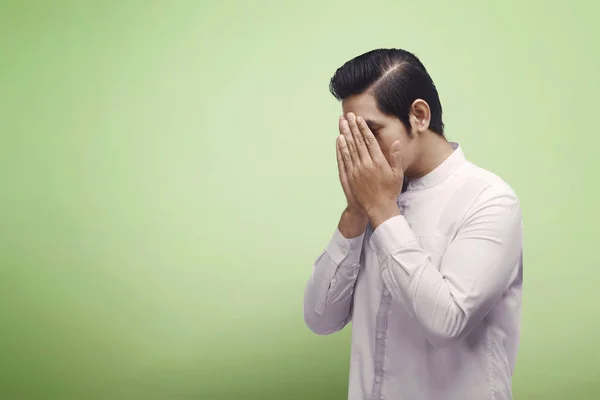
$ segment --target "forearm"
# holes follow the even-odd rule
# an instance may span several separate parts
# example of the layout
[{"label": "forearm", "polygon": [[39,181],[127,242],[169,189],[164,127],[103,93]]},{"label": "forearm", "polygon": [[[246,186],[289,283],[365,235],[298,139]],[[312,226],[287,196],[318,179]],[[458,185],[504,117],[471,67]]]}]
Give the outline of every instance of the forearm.
[{"label": "forearm", "polygon": [[354,286],[360,266],[359,264],[343,265],[337,265],[325,250],[314,266],[314,270],[305,288],[304,297],[304,319],[307,326],[316,334],[325,335],[340,331],[351,319],[351,313],[353,298]]},{"label": "forearm", "polygon": [[410,315],[419,322],[428,341],[436,347],[448,344],[460,337],[465,330],[469,316],[462,308],[455,295],[461,295],[457,292],[452,293],[449,285],[445,278],[430,260],[430,256],[421,249],[417,243],[413,241],[405,244],[402,248],[396,250],[386,258],[382,256],[380,260],[381,274],[384,283],[393,296],[405,305]]},{"label": "forearm", "polygon": [[354,287],[360,268],[360,259],[366,223],[361,217],[345,211],[342,216],[335,232],[327,247],[315,261],[312,274],[306,285],[304,295],[304,318],[307,325],[312,331],[318,334],[329,334],[339,331],[350,321],[353,297]]}]

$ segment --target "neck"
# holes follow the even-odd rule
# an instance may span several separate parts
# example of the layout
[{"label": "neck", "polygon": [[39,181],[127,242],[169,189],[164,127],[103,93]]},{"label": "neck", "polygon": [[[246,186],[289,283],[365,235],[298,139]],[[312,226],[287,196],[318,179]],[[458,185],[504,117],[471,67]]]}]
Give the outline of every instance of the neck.
[{"label": "neck", "polygon": [[453,153],[454,149],[446,138],[433,132],[427,132],[420,138],[421,142],[421,151],[419,155],[418,160],[411,169],[410,174],[406,174],[407,178],[412,179],[419,178],[431,172],[449,157]]}]

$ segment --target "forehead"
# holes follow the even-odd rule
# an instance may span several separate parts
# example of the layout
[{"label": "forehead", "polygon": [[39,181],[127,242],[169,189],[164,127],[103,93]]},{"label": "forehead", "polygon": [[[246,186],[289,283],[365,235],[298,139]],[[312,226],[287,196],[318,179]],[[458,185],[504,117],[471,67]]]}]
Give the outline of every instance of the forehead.
[{"label": "forehead", "polygon": [[374,97],[367,93],[361,93],[363,94],[354,95],[347,98],[342,101],[342,108],[344,115],[351,112],[366,119],[381,120],[385,118],[385,115],[380,112],[377,108],[376,102]]}]

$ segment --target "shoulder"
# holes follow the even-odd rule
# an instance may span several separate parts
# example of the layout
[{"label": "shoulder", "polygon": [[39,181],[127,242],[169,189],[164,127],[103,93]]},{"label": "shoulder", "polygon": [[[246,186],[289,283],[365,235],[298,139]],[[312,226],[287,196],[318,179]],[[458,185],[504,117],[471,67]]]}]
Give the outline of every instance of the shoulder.
[{"label": "shoulder", "polygon": [[466,161],[456,173],[466,185],[477,189],[471,198],[470,204],[462,222],[468,225],[472,223],[478,224],[484,222],[501,226],[511,225],[515,226],[522,225],[522,211],[519,197],[515,191],[506,181],[496,174],[470,162]]},{"label": "shoulder", "polygon": [[520,200],[517,194],[510,184],[496,174],[490,171],[476,165],[470,161],[466,161],[456,172],[456,175],[460,177],[463,181],[469,183],[478,188],[477,199],[481,201],[497,199],[516,203],[520,205]]}]

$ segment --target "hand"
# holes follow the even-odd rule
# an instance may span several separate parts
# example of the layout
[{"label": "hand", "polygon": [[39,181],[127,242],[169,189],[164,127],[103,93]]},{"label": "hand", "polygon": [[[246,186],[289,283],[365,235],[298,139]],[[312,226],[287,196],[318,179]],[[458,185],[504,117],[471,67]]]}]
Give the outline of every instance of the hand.
[{"label": "hand", "polygon": [[348,113],[347,118],[341,118],[340,127],[341,134],[338,138],[338,146],[343,160],[345,173],[350,189],[356,202],[364,209],[367,214],[396,212],[397,208],[396,200],[401,191],[404,176],[400,161],[399,140],[393,143],[390,150],[390,164],[386,159],[377,141],[362,117],[357,117],[352,113]]},{"label": "hand", "polygon": [[[338,139],[336,142],[336,152],[338,169],[339,179],[344,193],[347,201],[347,205],[346,209],[349,213],[354,214],[358,216],[366,216],[362,207],[357,201],[351,190],[350,185],[346,171],[340,148],[340,142]],[[342,134],[342,121],[344,118],[342,115],[339,120],[339,126],[340,134]]]}]

